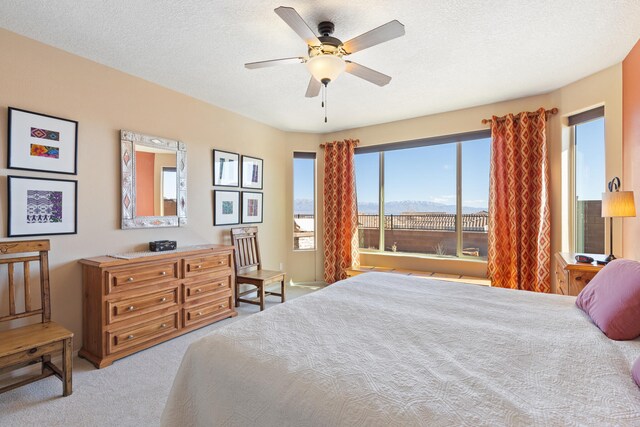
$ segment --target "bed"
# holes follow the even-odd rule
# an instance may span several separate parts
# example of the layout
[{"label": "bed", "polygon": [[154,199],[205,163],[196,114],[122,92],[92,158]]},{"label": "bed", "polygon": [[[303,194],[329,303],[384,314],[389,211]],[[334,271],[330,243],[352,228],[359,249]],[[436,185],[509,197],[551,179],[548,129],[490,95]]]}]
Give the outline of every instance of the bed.
[{"label": "bed", "polygon": [[576,298],[511,290],[382,273],[368,273],[351,278],[216,330],[189,346],[176,377],[161,419],[164,426],[230,426],[234,425],[291,426],[530,425],[640,425],[640,390],[629,374],[634,361],[640,354],[640,340],[614,341],[607,338],[574,303]]}]

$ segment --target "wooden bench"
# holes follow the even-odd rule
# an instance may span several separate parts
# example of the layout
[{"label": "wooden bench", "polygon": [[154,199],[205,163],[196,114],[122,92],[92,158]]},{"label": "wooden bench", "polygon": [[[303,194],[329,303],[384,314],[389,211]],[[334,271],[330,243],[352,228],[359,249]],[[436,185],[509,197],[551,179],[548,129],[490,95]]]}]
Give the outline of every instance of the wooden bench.
[{"label": "wooden bench", "polygon": [[384,267],[370,266],[359,266],[361,267],[347,269],[345,270],[348,277],[351,277],[368,272],[382,272],[405,275],[415,277],[428,278],[456,282],[469,283],[486,286],[491,286],[491,281],[487,278],[469,276],[453,274],[438,273],[414,270],[396,269]]},{"label": "wooden bench", "polygon": [[[0,324],[6,323],[27,317],[41,315],[40,323],[0,331],[0,374],[36,363],[42,363],[41,374],[21,380],[0,388],[1,393],[53,375],[57,376],[63,383],[63,397],[72,394],[72,346],[73,333],[50,320],[50,306],[48,262],[49,240],[34,240],[32,241],[13,241],[0,243],[0,265],[6,265],[8,273],[8,291],[9,315],[0,316]],[[32,299],[30,262],[38,263],[40,288],[40,308],[35,308]],[[17,294],[16,277],[16,270],[21,270],[24,286],[22,295]],[[62,368],[59,368],[51,362],[52,355],[62,353]],[[18,296],[24,301],[24,312],[16,308]],[[38,255],[27,255],[36,251]]]}]

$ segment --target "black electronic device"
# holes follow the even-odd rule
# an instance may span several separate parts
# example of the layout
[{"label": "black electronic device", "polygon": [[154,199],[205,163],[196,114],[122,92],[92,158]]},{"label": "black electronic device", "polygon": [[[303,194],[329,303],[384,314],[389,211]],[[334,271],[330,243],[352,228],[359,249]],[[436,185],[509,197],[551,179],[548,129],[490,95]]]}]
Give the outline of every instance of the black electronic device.
[{"label": "black electronic device", "polygon": [[575,258],[576,261],[580,263],[593,263],[594,260],[595,259],[586,255],[576,255]]},{"label": "black electronic device", "polygon": [[597,264],[600,265],[607,265],[608,263],[608,261],[602,260],[597,260]]},{"label": "black electronic device", "polygon": [[165,240],[161,240],[159,241],[155,241],[149,242],[149,250],[155,252],[162,251],[175,250],[177,247],[177,242],[175,241]]}]

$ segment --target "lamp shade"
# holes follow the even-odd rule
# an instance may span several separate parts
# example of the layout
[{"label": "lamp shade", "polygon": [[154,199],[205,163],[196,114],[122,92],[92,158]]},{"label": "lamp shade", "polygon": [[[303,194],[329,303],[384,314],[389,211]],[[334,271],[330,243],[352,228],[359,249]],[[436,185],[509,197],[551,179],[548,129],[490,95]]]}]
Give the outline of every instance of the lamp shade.
[{"label": "lamp shade", "polygon": [[635,217],[636,213],[634,199],[634,195],[633,191],[614,191],[612,192],[608,192],[602,193],[602,217]]},{"label": "lamp shade", "polygon": [[329,54],[323,54],[310,58],[306,63],[307,67],[314,78],[319,82],[323,82],[324,78],[330,81],[334,80],[345,70],[346,66],[345,61],[341,58],[337,56]]}]

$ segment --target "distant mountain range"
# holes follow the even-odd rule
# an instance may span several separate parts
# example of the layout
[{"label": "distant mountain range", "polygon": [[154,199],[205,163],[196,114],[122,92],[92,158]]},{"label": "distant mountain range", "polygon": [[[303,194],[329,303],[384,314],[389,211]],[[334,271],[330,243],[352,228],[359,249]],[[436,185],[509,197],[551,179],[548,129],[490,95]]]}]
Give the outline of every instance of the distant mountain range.
[{"label": "distant mountain range", "polygon": [[[456,213],[456,209],[455,205],[450,205],[426,201],[405,200],[407,201],[397,201],[385,203],[385,213],[394,215],[409,212],[428,212],[451,213]],[[294,212],[301,214],[309,214],[313,213],[314,205],[312,200],[308,199],[296,199],[294,202]],[[359,202],[358,207],[359,213],[368,214],[378,214],[378,203]],[[488,210],[486,208],[468,207],[463,206],[462,210],[463,214],[470,214]]]}]

